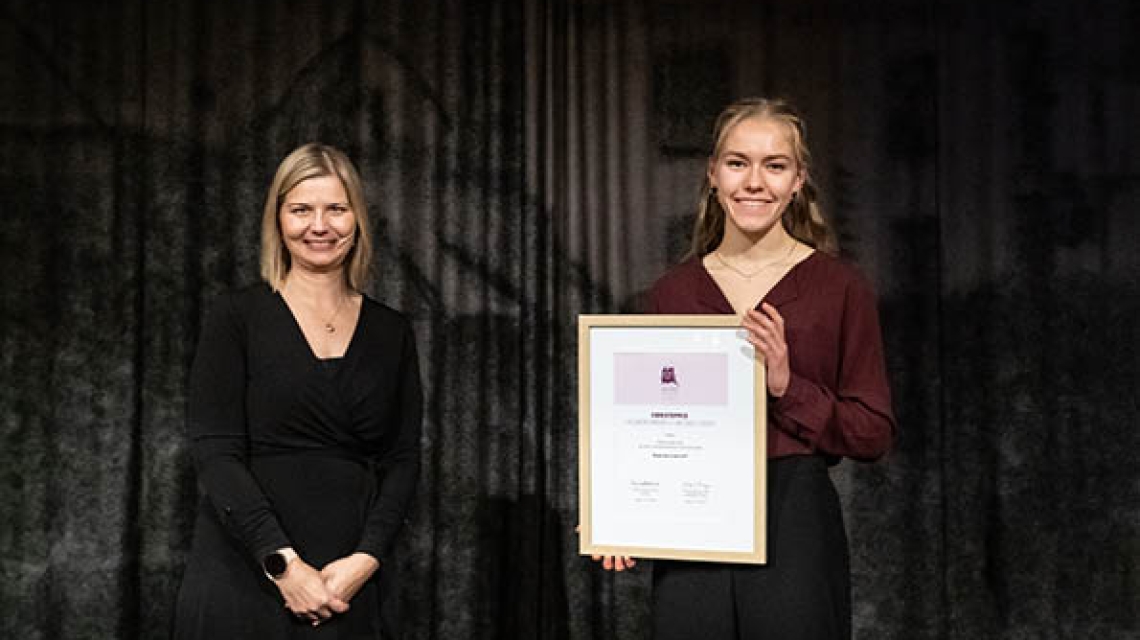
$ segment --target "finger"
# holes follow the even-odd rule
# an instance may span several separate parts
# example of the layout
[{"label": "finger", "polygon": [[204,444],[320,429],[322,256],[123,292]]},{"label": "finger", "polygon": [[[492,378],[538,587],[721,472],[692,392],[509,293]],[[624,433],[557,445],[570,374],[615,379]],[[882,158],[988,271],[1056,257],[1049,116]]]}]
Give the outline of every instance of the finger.
[{"label": "finger", "polygon": [[602,560],[602,556],[598,555],[592,555],[591,557],[593,561],[597,562]]},{"label": "finger", "polygon": [[782,331],[784,326],[784,320],[782,316],[776,308],[770,304],[764,303],[765,311],[767,315],[775,326]]},{"label": "finger", "polygon": [[762,315],[754,310],[750,310],[742,319],[742,325],[747,328],[752,329],[764,326],[765,323],[769,323],[771,322],[767,317]]},{"label": "finger", "polygon": [[767,340],[762,337],[753,335],[748,338],[748,342],[766,356],[770,348]]},{"label": "finger", "polygon": [[769,320],[767,320],[762,323],[755,323],[747,322],[742,325],[747,330],[750,335],[765,336],[770,336],[782,333],[782,329],[776,324]]},{"label": "finger", "polygon": [[770,333],[770,329],[760,325],[756,324],[745,323],[743,327],[746,331],[745,337],[748,338],[762,337]]},{"label": "finger", "polygon": [[766,339],[770,338],[773,334],[772,329],[769,327],[759,326],[752,328],[749,335],[755,338],[760,339]]},{"label": "finger", "polygon": [[751,334],[770,341],[776,340],[783,341],[784,337],[784,328],[783,330],[782,320],[778,322],[774,321],[769,321],[762,325],[751,327]]},{"label": "finger", "polygon": [[777,334],[765,331],[765,332],[754,334],[750,342],[755,345],[765,350],[769,350],[780,345],[783,342]]},{"label": "finger", "polygon": [[611,556],[605,556],[603,560],[603,568],[606,570],[613,570],[614,561],[613,563],[614,558]]}]

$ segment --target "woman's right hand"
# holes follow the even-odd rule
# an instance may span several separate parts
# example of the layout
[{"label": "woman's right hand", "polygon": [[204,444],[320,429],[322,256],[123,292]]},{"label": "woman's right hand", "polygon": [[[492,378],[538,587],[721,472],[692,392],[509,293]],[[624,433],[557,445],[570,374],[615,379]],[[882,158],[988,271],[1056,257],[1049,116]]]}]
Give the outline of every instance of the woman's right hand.
[{"label": "woman's right hand", "polygon": [[594,555],[591,558],[596,562],[601,562],[603,569],[620,572],[633,568],[636,564],[636,560],[630,556]]},{"label": "woman's right hand", "polygon": [[[592,560],[596,562],[601,562],[604,570],[611,571],[609,570],[620,572],[633,568],[636,564],[636,560],[629,556],[597,555],[593,555]],[[581,526],[577,525],[575,528],[575,533],[580,533]]]},{"label": "woman's right hand", "polygon": [[285,601],[285,607],[294,615],[310,622],[315,626],[337,614],[346,612],[349,608],[348,604],[333,594],[326,586],[319,572],[298,557],[290,562],[284,575],[275,581]]}]

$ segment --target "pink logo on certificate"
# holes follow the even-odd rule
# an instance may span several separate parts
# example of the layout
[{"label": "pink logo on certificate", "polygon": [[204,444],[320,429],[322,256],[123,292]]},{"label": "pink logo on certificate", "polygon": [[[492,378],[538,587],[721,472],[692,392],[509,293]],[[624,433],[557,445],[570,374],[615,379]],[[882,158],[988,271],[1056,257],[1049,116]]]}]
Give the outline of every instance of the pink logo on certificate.
[{"label": "pink logo on certificate", "polygon": [[727,405],[728,381],[728,359],[725,353],[615,353],[614,358],[614,398],[617,405]]}]

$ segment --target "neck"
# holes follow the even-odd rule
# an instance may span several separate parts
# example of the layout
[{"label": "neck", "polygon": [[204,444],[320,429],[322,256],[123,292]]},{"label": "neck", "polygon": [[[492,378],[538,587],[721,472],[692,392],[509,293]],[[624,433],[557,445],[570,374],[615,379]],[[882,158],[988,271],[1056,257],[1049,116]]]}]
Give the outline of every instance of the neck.
[{"label": "neck", "polygon": [[289,271],[282,289],[287,289],[289,294],[312,302],[318,305],[336,304],[350,293],[342,269],[326,272],[316,273],[294,268]]},{"label": "neck", "polygon": [[715,250],[722,255],[739,261],[752,262],[758,262],[767,261],[787,255],[797,242],[784,228],[782,224],[777,223],[765,232],[757,234],[748,234],[729,224],[725,228],[725,232],[720,243]]}]

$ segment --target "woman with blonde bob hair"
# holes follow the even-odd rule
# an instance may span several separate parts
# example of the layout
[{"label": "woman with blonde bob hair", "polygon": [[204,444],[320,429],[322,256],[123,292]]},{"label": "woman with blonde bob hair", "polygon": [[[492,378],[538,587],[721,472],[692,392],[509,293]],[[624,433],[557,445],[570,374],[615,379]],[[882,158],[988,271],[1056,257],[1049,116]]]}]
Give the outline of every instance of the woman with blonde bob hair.
[{"label": "woman with blonde bob hair", "polygon": [[362,291],[370,279],[373,248],[368,215],[363,193],[362,182],[354,166],[344,153],[333,147],[315,143],[310,143],[296,149],[282,161],[270,186],[263,211],[261,239],[261,275],[274,291],[278,291],[284,282],[290,266],[290,257],[283,240],[279,219],[279,211],[287,194],[302,181],[316,177],[335,176],[341,181],[357,224],[356,237],[345,258],[347,283],[352,290]]},{"label": "woman with blonde bob hair", "polygon": [[398,638],[397,588],[391,552],[410,506],[418,476],[422,399],[414,337],[407,318],[364,294],[373,254],[361,178],[347,157],[336,148],[314,143],[297,148],[281,162],[268,192],[262,218],[261,261],[263,283],[225,294],[210,308],[197,346],[188,395],[188,432],[202,495],[191,551],[176,605],[175,639],[343,637]]},{"label": "woman with blonde bob hair", "polygon": [[[845,457],[868,462],[886,453],[896,433],[875,299],[870,285],[854,266],[836,257],[835,236],[818,206],[804,122],[784,101],[754,98],[730,104],[717,118],[689,255],[655,282],[649,295],[647,312],[662,314],[736,314],[740,319],[748,340],[765,365],[768,396],[767,565],[740,565],[705,562],[658,561],[654,563],[653,616],[656,640],[688,639],[727,640],[778,638],[785,640],[839,640],[851,636],[850,582],[847,543],[839,502],[827,469]],[[633,565],[633,558],[601,557],[604,568],[621,571]]]}]

